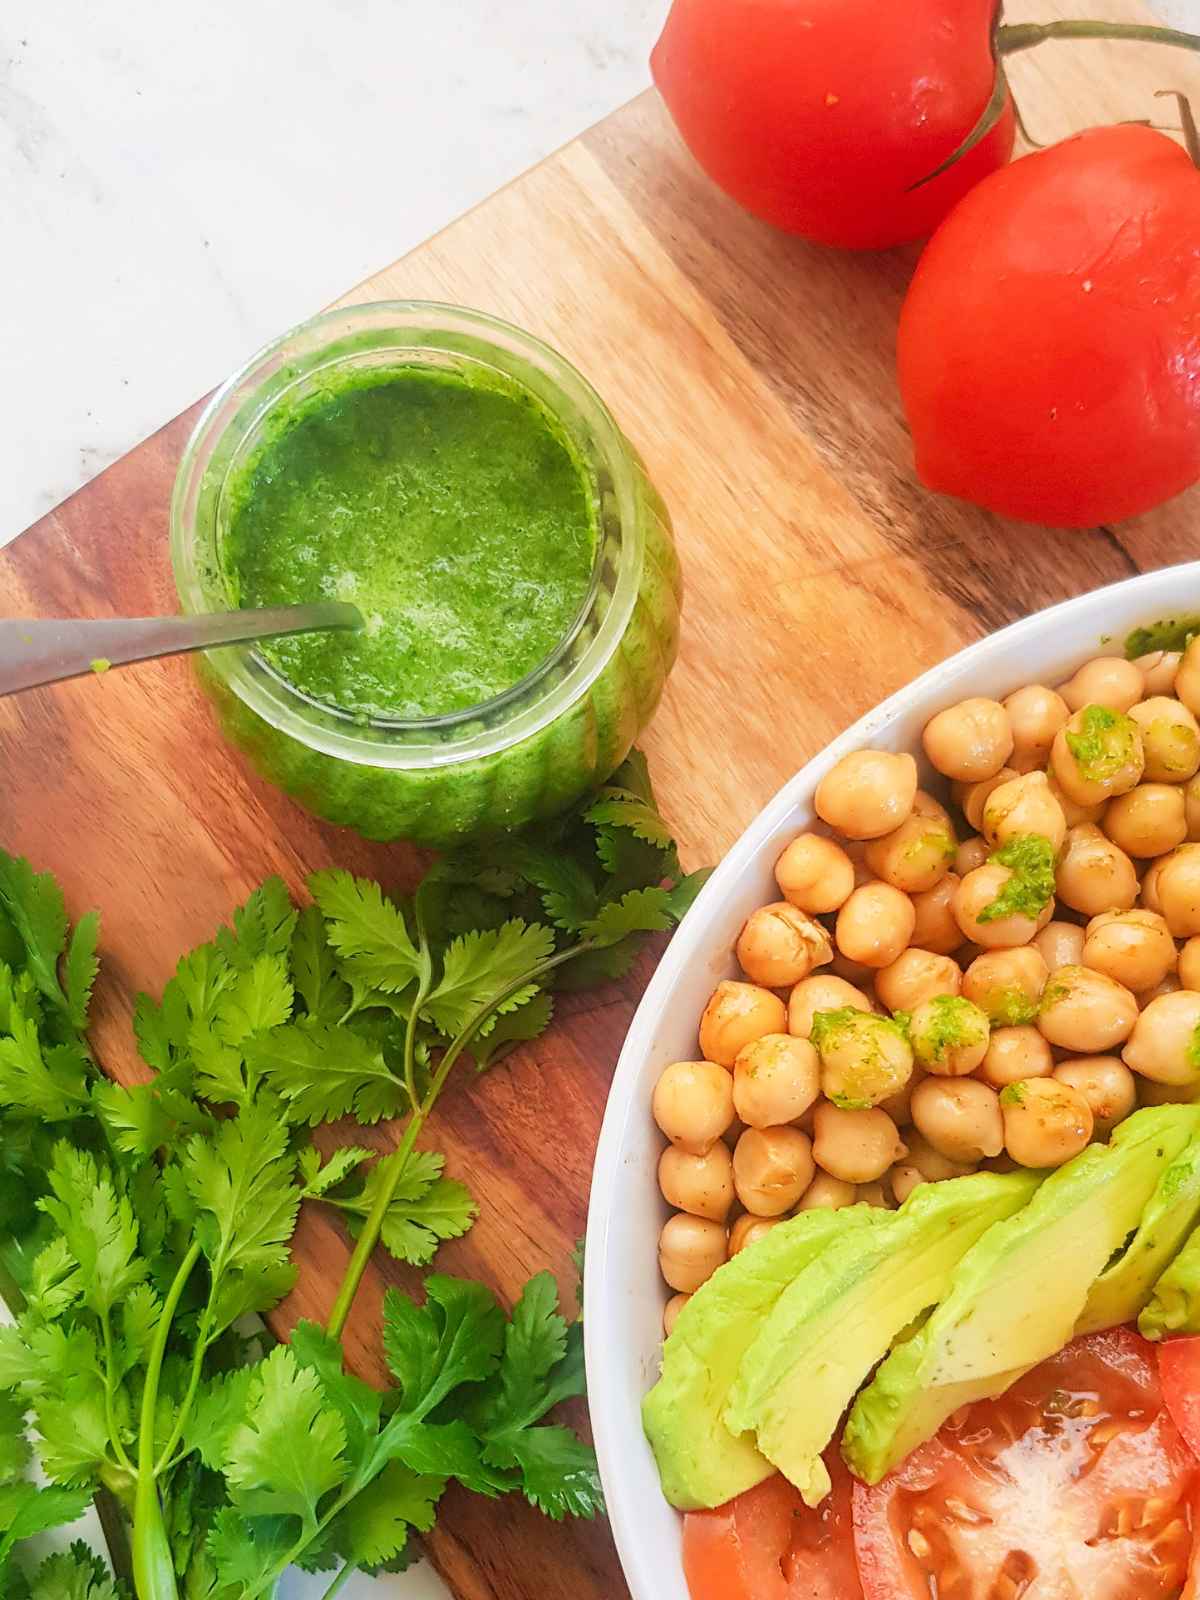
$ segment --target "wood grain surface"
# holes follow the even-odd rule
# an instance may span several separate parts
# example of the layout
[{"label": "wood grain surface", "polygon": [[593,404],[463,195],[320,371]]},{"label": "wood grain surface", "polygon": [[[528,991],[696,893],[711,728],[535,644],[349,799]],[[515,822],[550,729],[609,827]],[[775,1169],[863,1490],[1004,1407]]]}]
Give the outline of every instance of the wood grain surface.
[{"label": "wood grain surface", "polygon": [[[422,297],[470,304],[519,322],[557,346],[595,383],[646,460],[674,515],[688,590],[681,656],[646,744],[663,804],[692,866],[719,856],[777,787],[833,734],[917,673],[982,633],[1053,601],[1195,554],[1199,492],[1122,527],[1048,536],[927,494],[916,482],[893,377],[893,332],[915,251],[856,257],[808,246],[751,221],[707,183],[677,139],[656,96],[647,94],[346,298]],[[276,870],[297,890],[306,872],[334,862],[400,887],[415,880],[421,859],[407,848],[372,846],[312,819],[254,777],[221,740],[188,666],[176,660],[0,701],[0,842],[59,874],[74,912],[98,905],[106,918],[96,1040],[107,1067],[127,1080],[141,1073],[128,1026],[133,995],[160,989],[182,951],[201,941],[257,881]],[[447,1270],[482,1276],[506,1295],[547,1262],[567,1284],[569,1247],[583,1230],[591,1161],[612,1067],[649,965],[622,985],[568,1005],[552,1032],[469,1091],[451,1091],[438,1108],[433,1137],[483,1204],[476,1228],[438,1258]],[[195,413],[176,420],[23,535],[0,559],[0,608],[9,615],[122,615],[174,610],[165,536],[171,480]],[[430,1557],[461,1600],[619,1600],[626,1592],[605,1526],[551,1527],[528,1510],[449,1495]],[[1174,52],[1091,43],[1048,46],[1013,63],[1013,80],[1033,135],[1046,141],[1093,122],[1161,113],[1155,88],[1200,89],[1200,69]],[[282,1321],[327,1313],[348,1248],[337,1223],[310,1215],[301,1226],[302,1278]],[[382,1288],[405,1273],[381,1260],[347,1330],[351,1358],[364,1375],[378,1374],[377,1311]],[[1013,21],[1071,14],[1063,3],[1009,4]],[[1137,6],[1099,0],[1085,14],[1143,19]]]}]

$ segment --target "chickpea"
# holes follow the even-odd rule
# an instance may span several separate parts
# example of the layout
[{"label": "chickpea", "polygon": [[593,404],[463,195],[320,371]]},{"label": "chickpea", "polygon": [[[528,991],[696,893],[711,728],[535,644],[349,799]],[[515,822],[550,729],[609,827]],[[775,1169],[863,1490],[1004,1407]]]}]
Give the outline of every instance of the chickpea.
[{"label": "chickpea", "polygon": [[820,1093],[820,1064],[816,1050],[807,1039],[786,1034],[772,1034],[753,1041],[739,1052],[733,1068],[733,1098],[737,1116],[749,1126],[760,1129],[794,1122],[808,1110]]},{"label": "chickpea", "polygon": [[1184,783],[1200,769],[1200,725],[1191,711],[1178,700],[1156,695],[1130,708],[1129,715],[1138,725],[1141,731],[1145,762],[1144,777],[1152,782]]},{"label": "chickpea", "polygon": [[834,956],[830,964],[830,974],[859,989],[867,994],[874,979],[875,973],[873,969],[858,962],[852,961],[837,949],[835,944]]},{"label": "chickpea", "polygon": [[665,1068],[658,1080],[653,1094],[652,1109],[655,1122],[668,1139],[683,1151],[697,1156],[705,1154],[728,1129],[734,1120],[732,1076],[722,1067],[710,1061],[674,1063]]},{"label": "chickpea", "polygon": [[1042,997],[1037,1023],[1039,1030],[1051,1044],[1086,1054],[1105,1053],[1129,1037],[1138,1018],[1137,1000],[1127,988],[1101,973],[1084,966],[1072,966],[1059,969],[1048,983]]},{"label": "chickpea", "polygon": [[678,1292],[691,1294],[700,1288],[727,1259],[728,1246],[727,1231],[722,1223],[679,1212],[668,1219],[660,1234],[659,1249],[660,1270],[665,1281]]},{"label": "chickpea", "polygon": [[1110,839],[1129,855],[1144,858],[1164,854],[1185,840],[1187,832],[1184,792],[1176,784],[1144,783],[1133,790],[1112,800],[1107,808],[1103,828]]},{"label": "chickpea", "polygon": [[775,877],[784,899],[805,912],[822,915],[837,910],[855,887],[854,862],[836,841],[817,834],[809,832],[800,834],[785,849],[776,862]]},{"label": "chickpea", "polygon": [[1072,713],[1093,704],[1123,713],[1144,696],[1145,686],[1143,674],[1133,662],[1114,656],[1101,656],[1084,663],[1070,679],[1059,687],[1059,692]]},{"label": "chickpea", "polygon": [[1094,1120],[1088,1101],[1078,1089],[1053,1077],[1041,1077],[1010,1084],[1000,1094],[1000,1106],[1003,1118],[1004,1146],[1010,1156],[1021,1166],[1040,1169],[1060,1166],[1084,1149],[1093,1136]]},{"label": "chickpea", "polygon": [[1004,1144],[1003,1128],[999,1099],[994,1089],[975,1079],[957,1079],[927,1078],[914,1093],[912,1109],[915,1125],[934,1149],[952,1161],[970,1163],[999,1154]]},{"label": "chickpea", "polygon": [[1182,655],[1181,651],[1154,651],[1135,659],[1135,664],[1143,674],[1144,692],[1147,696],[1170,696],[1173,691],[1175,680]]},{"label": "chickpea", "polygon": [[673,1332],[680,1313],[692,1296],[680,1293],[671,1297],[664,1308],[663,1319],[664,1336],[668,1338]]},{"label": "chickpea", "polygon": [[1048,784],[1052,793],[1062,807],[1068,829],[1084,822],[1100,823],[1107,808],[1107,800],[1102,800],[1093,804],[1081,805],[1067,795],[1051,770],[1048,774]]},{"label": "chickpea", "polygon": [[896,754],[879,750],[863,750],[844,756],[818,784],[814,799],[815,812],[823,821],[848,838],[858,840],[876,838],[895,829],[912,812],[917,784],[917,769],[915,759],[907,753]]},{"label": "chickpea", "polygon": [[903,1086],[885,1099],[879,1102],[880,1109],[884,1110],[898,1127],[905,1127],[911,1125],[911,1096],[918,1083],[924,1078],[925,1072],[915,1065],[911,1075]]},{"label": "chickpea", "polygon": [[706,1005],[699,1027],[700,1048],[705,1058],[731,1069],[738,1052],[751,1041],[769,1033],[786,1032],[786,1009],[783,1002],[767,988],[732,980],[724,980],[719,984]]},{"label": "chickpea", "polygon": [[1140,887],[1140,898],[1143,907],[1161,914],[1162,906],[1158,888],[1159,877],[1167,858],[1164,857],[1151,862],[1143,874]]},{"label": "chickpea", "polygon": [[738,1198],[747,1211],[761,1217],[777,1217],[793,1209],[814,1176],[812,1140],[801,1131],[788,1127],[771,1127],[765,1129],[749,1128],[739,1138],[733,1154],[733,1178]]},{"label": "chickpea", "polygon": [[1175,1086],[1200,1086],[1200,993],[1189,990],[1181,990],[1157,997],[1141,1012],[1122,1052],[1124,1063],[1136,1073],[1154,1081]]},{"label": "chickpea", "polygon": [[1083,805],[1092,805],[1134,788],[1141,779],[1144,765],[1140,730],[1137,723],[1121,712],[1093,704],[1076,711],[1056,737],[1052,749],[1051,760],[1053,774],[1065,795]]},{"label": "chickpea", "polygon": [[1161,909],[1173,936],[1184,939],[1200,932],[1200,844],[1183,844],[1165,858],[1157,874],[1155,886]]},{"label": "chickpea", "polygon": [[918,1171],[926,1181],[935,1182],[970,1174],[976,1170],[977,1164],[973,1161],[959,1161],[949,1159],[938,1150],[933,1145],[919,1129],[913,1127],[906,1135],[906,1142],[909,1147],[907,1154],[903,1159],[905,1165]]},{"label": "chickpea", "polygon": [[1189,841],[1195,842],[1200,841],[1200,775],[1187,782],[1185,789],[1185,815],[1187,824]]},{"label": "chickpea", "polygon": [[914,1166],[903,1164],[898,1164],[892,1168],[889,1174],[892,1192],[898,1205],[903,1205],[915,1188],[928,1181]]},{"label": "chickpea", "polygon": [[918,788],[914,800],[914,812],[919,816],[940,821],[948,827],[953,827],[950,812],[946,806],[927,790]]},{"label": "chickpea", "polygon": [[927,1072],[944,1077],[961,1077],[973,1072],[982,1062],[987,1052],[990,1037],[989,1020],[984,1011],[964,997],[941,995],[924,1002],[912,1012],[909,1031],[914,1058]]},{"label": "chickpea", "polygon": [[747,1212],[737,1218],[730,1229],[729,1246],[729,1255],[730,1259],[744,1249],[757,1242],[781,1222],[784,1218],[761,1218]]},{"label": "chickpea", "polygon": [[881,1179],[873,1183],[860,1185],[858,1189],[858,1201],[878,1209],[895,1209],[895,1202],[884,1181]]},{"label": "chickpea", "polygon": [[1187,989],[1200,991],[1200,936],[1193,936],[1187,940],[1178,953],[1178,975],[1181,986]]},{"label": "chickpea", "polygon": [[994,791],[1020,776],[1012,767],[1005,766],[988,778],[972,783],[955,782],[951,786],[952,797],[971,828],[978,832],[982,832],[984,811],[988,800]]},{"label": "chickpea", "polygon": [[893,831],[867,844],[865,862],[880,879],[907,894],[930,890],[946,875],[955,858],[957,843],[949,822],[938,817],[914,812]]},{"label": "chickpea", "polygon": [[1095,825],[1083,823],[1069,829],[1055,872],[1055,887],[1058,898],[1072,909],[1091,917],[1110,910],[1129,910],[1138,897],[1137,873],[1131,858]]},{"label": "chickpea", "polygon": [[1136,996],[1140,1010],[1144,1010],[1154,1000],[1165,994],[1178,992],[1183,986],[1176,973],[1170,973],[1155,986],[1138,992]]},{"label": "chickpea", "polygon": [[731,1155],[727,1146],[718,1139],[704,1155],[695,1155],[670,1144],[661,1155],[658,1171],[659,1186],[664,1197],[674,1209],[724,1223],[733,1204],[734,1186]]},{"label": "chickpea", "polygon": [[828,963],[832,956],[832,943],[828,932],[823,925],[785,900],[759,908],[751,914],[738,937],[735,954],[749,980],[768,988],[789,987],[802,980],[815,967]]},{"label": "chickpea", "polygon": [[867,1109],[844,1109],[832,1104],[823,1103],[817,1106],[815,1121],[816,1132],[812,1152],[818,1166],[831,1176],[853,1184],[871,1183],[879,1179],[888,1168],[907,1153],[895,1125],[885,1112],[876,1107]]},{"label": "chickpea", "polygon": [[1014,748],[1009,763],[1017,773],[1023,773],[1046,767],[1054,737],[1069,718],[1070,708],[1057,692],[1042,685],[1029,685],[1015,691],[1002,702],[1008,714],[1014,738]]},{"label": "chickpea", "polygon": [[906,894],[886,883],[874,882],[862,886],[854,891],[838,913],[835,935],[839,951],[851,960],[873,968],[888,966],[908,947],[915,925],[915,912],[912,902]]},{"label": "chickpea", "polygon": [[942,955],[952,953],[961,942],[962,936],[953,912],[953,901],[961,880],[956,872],[947,874],[933,889],[911,896],[915,917],[911,941],[914,946]]},{"label": "chickpea", "polygon": [[1136,1082],[1130,1070],[1116,1056],[1081,1056],[1061,1063],[1054,1068],[1053,1076],[1059,1081],[1068,1084],[1083,1096],[1092,1114],[1095,1136],[1104,1137],[1136,1108]]},{"label": "chickpea", "polygon": [[1044,959],[1031,945],[1014,949],[984,952],[971,963],[964,974],[962,993],[985,1013],[994,1026],[1014,1026],[1033,1022],[1048,974]]},{"label": "chickpea", "polygon": [[912,1074],[913,1052],[899,1024],[887,1018],[849,1008],[840,1011],[818,1013],[814,1019],[811,1037],[820,1057],[822,1088],[827,1098],[843,1108],[857,1109],[874,1106],[903,1088]]},{"label": "chickpea", "polygon": [[1195,1085],[1177,1085],[1160,1083],[1150,1079],[1138,1077],[1136,1081],[1139,1106],[1158,1106],[1170,1104],[1194,1104],[1199,1092]]},{"label": "chickpea", "polygon": [[912,946],[889,965],[877,973],[875,987],[878,1000],[890,1011],[912,1011],[924,1001],[938,995],[957,995],[961,990],[962,971],[952,958]]},{"label": "chickpea", "polygon": [[1064,921],[1052,920],[1034,938],[1032,945],[1041,955],[1049,972],[1063,966],[1083,964],[1082,959],[1085,940],[1084,931],[1078,925]]},{"label": "chickpea", "polygon": [[954,908],[956,918],[965,938],[985,948],[1008,948],[1028,944],[1036,933],[1053,916],[1054,902],[1052,894],[1036,917],[1018,911],[1005,915],[989,915],[1015,874],[1009,867],[993,862],[972,870],[963,878],[955,897]]},{"label": "chickpea", "polygon": [[1025,1079],[1050,1075],[1055,1065],[1051,1047],[1035,1026],[1022,1025],[996,1028],[992,1031],[987,1051],[979,1072],[980,1077],[994,1088],[1001,1089],[1012,1083]]},{"label": "chickpea", "polygon": [[1002,768],[1013,750],[1014,738],[1007,711],[998,701],[974,696],[947,708],[933,717],[924,729],[922,737],[925,752],[933,766],[947,777],[966,782],[973,782],[990,777]]},{"label": "chickpea", "polygon": [[1039,835],[1049,839],[1055,854],[1060,850],[1066,834],[1067,825],[1061,804],[1050,789],[1044,772],[1032,772],[1002,784],[990,794],[983,808],[983,831],[987,839],[996,846],[1024,835]]},{"label": "chickpea", "polygon": [[807,978],[792,989],[788,1004],[788,1030],[791,1035],[807,1039],[811,1034],[813,1018],[818,1011],[834,1011],[851,1007],[865,1012],[872,1010],[871,1001],[862,990],[840,977],[823,973]]},{"label": "chickpea", "polygon": [[1129,911],[1104,913],[1092,919],[1087,926],[1082,965],[1104,974],[1135,993],[1156,986],[1174,969],[1177,959],[1176,947],[1165,920],[1154,912],[1135,908]]},{"label": "chickpea", "polygon": [[797,1213],[815,1209],[839,1209],[855,1204],[857,1200],[857,1189],[855,1185],[833,1177],[819,1170],[797,1207]]},{"label": "chickpea", "polygon": [[986,863],[991,852],[986,840],[981,836],[977,835],[964,840],[957,849],[954,864],[955,871],[961,879]]},{"label": "chickpea", "polygon": [[1177,669],[1173,690],[1175,697],[1195,714],[1200,714],[1200,635],[1188,640]]}]

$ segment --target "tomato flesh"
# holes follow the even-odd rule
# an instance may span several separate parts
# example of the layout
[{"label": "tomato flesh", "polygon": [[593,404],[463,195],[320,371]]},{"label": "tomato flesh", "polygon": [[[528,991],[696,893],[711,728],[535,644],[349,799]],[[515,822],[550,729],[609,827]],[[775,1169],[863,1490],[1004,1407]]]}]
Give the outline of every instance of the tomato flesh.
[{"label": "tomato flesh", "polygon": [[861,1600],[853,1542],[851,1511],[851,1479],[836,1450],[826,1454],[833,1490],[817,1511],[805,1507],[797,1491],[780,1475],[770,1479],[717,1510],[687,1514],[684,1531],[684,1568],[692,1600]]},{"label": "tomato flesh", "polygon": [[1158,1346],[1157,1359],[1164,1401],[1172,1418],[1186,1442],[1196,1456],[1200,1459],[1200,1337],[1171,1338]]},{"label": "tomato flesh", "polygon": [[866,1600],[1124,1600],[1174,1600],[1184,1585],[1192,1550],[1192,1506],[1200,1480],[1200,1469],[1163,1404],[1151,1347],[1130,1329],[1120,1329],[1084,1338],[1034,1370],[1000,1398],[970,1406],[878,1486],[854,1485],[853,1514],[859,1573]]}]

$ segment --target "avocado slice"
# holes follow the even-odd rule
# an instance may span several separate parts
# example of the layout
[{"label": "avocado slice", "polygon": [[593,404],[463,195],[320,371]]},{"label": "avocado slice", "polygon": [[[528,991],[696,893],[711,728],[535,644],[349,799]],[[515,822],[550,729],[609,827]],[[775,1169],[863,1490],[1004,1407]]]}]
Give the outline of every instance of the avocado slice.
[{"label": "avocado slice", "polygon": [[687,1302],[663,1348],[662,1375],[643,1401],[643,1426],[654,1453],[665,1498],[681,1511],[716,1507],[774,1474],[774,1467],[757,1451],[752,1437],[735,1437],[721,1420],[726,1399],[743,1357],[777,1299],[799,1273],[836,1242],[882,1226],[892,1214],[863,1204],[837,1210],[810,1210],[776,1227],[722,1266]]},{"label": "avocado slice", "polygon": [[1188,1105],[1141,1109],[1117,1128],[1108,1146],[1091,1146],[1049,1176],[1025,1210],[991,1228],[959,1264],[952,1290],[917,1333],[890,1354],[852,1408],[843,1436],[843,1454],[853,1473],[870,1484],[878,1482],[962,1405],[1003,1392],[1026,1371],[1065,1345],[1072,1337],[1094,1283],[1137,1225],[1164,1171],[1200,1131],[1200,1111]]},{"label": "avocado slice", "polygon": [[1189,1239],[1155,1284],[1151,1298],[1138,1319],[1138,1327],[1143,1336],[1157,1341],[1169,1334],[1200,1334],[1200,1228]]},{"label": "avocado slice", "polygon": [[918,1186],[902,1207],[879,1226],[844,1237],[806,1268],[780,1297],[743,1358],[724,1413],[727,1426],[734,1435],[754,1429],[761,1453],[782,1470],[811,1507],[821,1503],[831,1484],[821,1456],[855,1392],[901,1331],[948,1293],[959,1261],[992,1225],[1027,1205],[1043,1175],[1022,1172],[1002,1175],[987,1173]]},{"label": "avocado slice", "polygon": [[1133,1321],[1148,1303],[1158,1282],[1200,1221],[1200,1138],[1193,1139],[1162,1175],[1130,1243],[1094,1283],[1074,1333],[1078,1336]]}]

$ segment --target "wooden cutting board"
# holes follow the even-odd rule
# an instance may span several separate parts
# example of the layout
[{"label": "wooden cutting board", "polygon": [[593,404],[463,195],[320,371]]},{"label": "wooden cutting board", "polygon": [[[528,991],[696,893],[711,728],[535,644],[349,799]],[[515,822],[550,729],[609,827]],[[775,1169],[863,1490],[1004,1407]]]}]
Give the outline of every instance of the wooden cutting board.
[{"label": "wooden cutting board", "polygon": [[[662,800],[692,866],[718,857],[776,788],[832,735],[906,680],[974,638],[1031,610],[1139,571],[1195,556],[1200,491],[1120,528],[1058,535],[1016,526],[924,492],[915,480],[893,375],[894,326],[916,252],[852,257],[783,237],[738,212],[695,168],[653,94],[646,94],[346,298],[416,297],[471,304],[523,324],[559,348],[592,379],[642,453],[674,514],[688,592],[681,656],[646,744]],[[133,994],[159,990],[181,952],[204,939],[256,882],[276,870],[296,889],[308,871],[334,862],[403,887],[420,871],[414,851],[372,846],[313,820],[254,777],[220,740],[188,666],[175,661],[0,701],[0,842],[60,876],[74,913],[99,905],[105,918],[97,1040],[102,1059],[121,1078],[140,1074],[128,1025]],[[449,1093],[435,1116],[435,1139],[483,1205],[476,1228],[438,1258],[445,1270],[482,1276],[506,1295],[547,1262],[569,1287],[568,1252],[584,1226],[591,1160],[612,1068],[648,967],[622,986],[576,1000],[549,1034],[472,1089]],[[0,560],[0,609],[11,615],[130,615],[174,609],[166,544],[169,488],[195,412],[177,419],[28,531]],[[605,1525],[556,1528],[526,1509],[450,1494],[429,1549],[460,1600],[618,1600],[627,1593]],[[1200,70],[1183,53],[1092,43],[1048,46],[1013,63],[1013,78],[1032,134],[1045,141],[1094,122],[1162,113],[1155,88],[1200,89]],[[283,1320],[327,1313],[348,1248],[336,1223],[312,1216],[302,1224],[303,1277]],[[406,1274],[381,1260],[347,1333],[352,1360],[365,1375],[378,1374],[377,1311],[382,1287]],[[1013,21],[1068,14],[1057,0],[1009,5]],[[1146,13],[1110,0],[1082,11],[1132,21]]]}]

